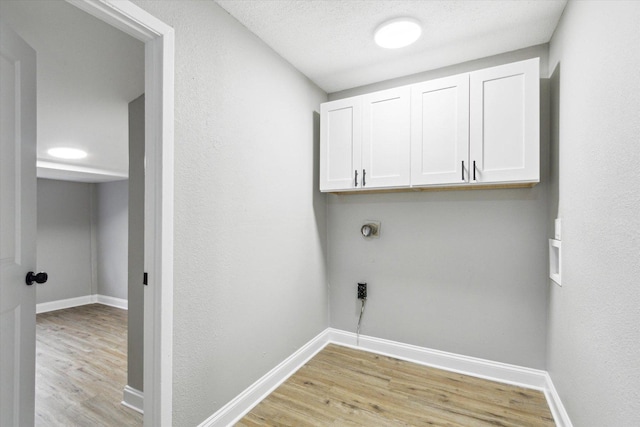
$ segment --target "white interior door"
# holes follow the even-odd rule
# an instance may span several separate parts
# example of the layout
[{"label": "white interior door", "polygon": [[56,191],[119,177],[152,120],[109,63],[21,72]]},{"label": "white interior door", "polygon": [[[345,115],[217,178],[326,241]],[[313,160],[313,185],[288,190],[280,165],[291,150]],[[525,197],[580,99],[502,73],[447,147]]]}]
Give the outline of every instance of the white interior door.
[{"label": "white interior door", "polygon": [[35,358],[35,286],[27,286],[25,278],[28,271],[35,269],[36,259],[36,53],[0,20],[0,426],[31,426],[34,422]]}]

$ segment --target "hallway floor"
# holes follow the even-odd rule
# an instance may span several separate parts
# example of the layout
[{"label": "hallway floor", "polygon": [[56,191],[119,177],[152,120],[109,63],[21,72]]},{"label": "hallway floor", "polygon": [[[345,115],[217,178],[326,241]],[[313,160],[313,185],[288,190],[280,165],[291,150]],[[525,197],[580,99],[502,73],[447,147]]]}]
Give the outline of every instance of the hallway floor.
[{"label": "hallway floor", "polygon": [[35,426],[142,426],[142,414],[122,405],[123,392],[127,379],[127,311],[99,304],[92,304],[72,308],[37,314],[36,349],[36,407]]}]

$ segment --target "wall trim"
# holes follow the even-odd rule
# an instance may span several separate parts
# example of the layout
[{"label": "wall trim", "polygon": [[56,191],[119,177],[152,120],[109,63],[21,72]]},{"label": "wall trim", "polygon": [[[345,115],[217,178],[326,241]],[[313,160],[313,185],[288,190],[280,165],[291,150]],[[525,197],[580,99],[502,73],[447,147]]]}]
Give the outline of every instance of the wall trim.
[{"label": "wall trim", "polygon": [[103,295],[98,294],[96,302],[101,304],[118,308],[128,310],[128,300],[109,296]]},{"label": "wall trim", "polygon": [[90,304],[97,302],[96,295],[87,295],[84,296],[72,298],[53,301],[41,303],[36,304],[36,314],[59,310],[79,306]]},{"label": "wall trim", "polygon": [[221,427],[235,424],[254,407],[328,344],[332,343],[358,349],[415,363],[499,382],[538,390],[544,393],[557,426],[562,427],[573,427],[549,375],[546,371],[534,369],[426,348],[373,337],[361,335],[357,344],[356,334],[332,328],[328,328],[257,381],[203,422],[197,427]]},{"label": "wall trim", "polygon": [[144,372],[143,387],[147,397],[144,402],[144,425],[160,427],[172,426],[173,396],[173,305],[174,151],[174,104],[175,34],[172,28],[129,0],[65,0],[73,5],[106,23],[145,43],[145,155],[146,161],[145,180],[145,270],[149,273],[150,285],[145,289],[144,308]]},{"label": "wall trim", "polygon": [[340,330],[329,328],[329,340],[334,343],[375,353],[415,363],[503,383],[544,391],[547,381],[545,371],[508,364],[421,347],[373,337],[360,335],[359,345],[356,345],[356,334]]},{"label": "wall trim", "polygon": [[555,387],[548,372],[546,374],[546,384],[545,395],[552,414],[558,427],[574,427]]},{"label": "wall trim", "polygon": [[143,409],[144,405],[144,393],[128,385],[125,385],[123,392],[123,400],[121,404],[142,414],[144,413]]},{"label": "wall trim", "polygon": [[229,426],[235,424],[254,407],[294,373],[328,344],[326,329],[274,368],[250,386],[215,413],[200,424],[199,427]]},{"label": "wall trim", "polygon": [[36,304],[36,314],[85,305],[97,303],[123,309],[128,310],[128,300],[102,295],[97,295],[89,295],[78,297]]}]

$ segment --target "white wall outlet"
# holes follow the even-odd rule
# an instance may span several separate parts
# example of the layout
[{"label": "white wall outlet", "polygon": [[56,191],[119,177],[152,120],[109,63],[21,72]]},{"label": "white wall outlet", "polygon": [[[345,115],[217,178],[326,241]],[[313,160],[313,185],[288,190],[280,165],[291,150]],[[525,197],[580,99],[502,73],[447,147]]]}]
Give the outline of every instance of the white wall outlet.
[{"label": "white wall outlet", "polygon": [[561,220],[560,218],[556,218],[555,221],[555,227],[554,239],[557,240],[561,240]]}]

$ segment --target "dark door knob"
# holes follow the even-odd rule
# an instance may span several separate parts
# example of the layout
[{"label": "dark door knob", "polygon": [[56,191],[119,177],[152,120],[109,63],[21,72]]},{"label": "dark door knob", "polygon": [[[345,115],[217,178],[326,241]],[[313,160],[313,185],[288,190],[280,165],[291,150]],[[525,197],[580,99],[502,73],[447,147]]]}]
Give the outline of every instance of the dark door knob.
[{"label": "dark door knob", "polygon": [[44,272],[40,272],[36,274],[33,273],[35,272],[28,272],[25,281],[27,285],[31,285],[35,282],[39,284],[45,283],[48,279],[48,274]]}]

